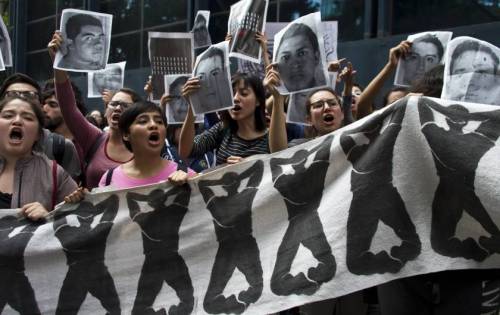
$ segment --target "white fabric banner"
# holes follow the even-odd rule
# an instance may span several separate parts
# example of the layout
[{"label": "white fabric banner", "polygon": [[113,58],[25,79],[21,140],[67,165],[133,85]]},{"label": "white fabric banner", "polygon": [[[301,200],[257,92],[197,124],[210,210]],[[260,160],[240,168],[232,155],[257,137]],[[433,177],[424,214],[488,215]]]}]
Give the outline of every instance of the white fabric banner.
[{"label": "white fabric banner", "polygon": [[25,313],[134,314],[241,314],[266,314],[310,302],[340,296],[398,278],[450,269],[498,268],[500,264],[500,107],[443,101],[438,99],[411,97],[398,102],[334,133],[273,155],[261,156],[199,176],[183,187],[173,187],[166,183],[139,188],[90,194],[85,202],[59,209],[48,223],[36,225],[11,215],[15,210],[3,211],[0,220],[0,268],[2,289],[0,299],[4,314],[16,313],[11,309],[24,309]]}]

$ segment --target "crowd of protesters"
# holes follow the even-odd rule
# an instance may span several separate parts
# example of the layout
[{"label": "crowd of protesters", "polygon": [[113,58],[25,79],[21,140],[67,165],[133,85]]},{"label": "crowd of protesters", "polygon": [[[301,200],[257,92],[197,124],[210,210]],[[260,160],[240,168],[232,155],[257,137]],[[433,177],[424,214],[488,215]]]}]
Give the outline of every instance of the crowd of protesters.
[{"label": "crowd of protesters", "polygon": [[[274,153],[332,132],[366,116],[375,110],[374,103],[383,86],[392,76],[400,59],[411,52],[412,42],[404,41],[389,50],[387,63],[376,77],[364,89],[356,83],[354,65],[343,59],[329,64],[329,70],[337,73],[343,89],[339,92],[329,87],[311,90],[305,102],[309,127],[293,126],[286,122],[287,98],[279,93],[280,73],[276,65],[270,63],[267,55],[264,81],[253,73],[236,73],[232,79],[234,105],[231,109],[206,115],[204,124],[196,125],[194,112],[189,108],[182,127],[168,126],[164,113],[169,101],[169,94],[164,95],[159,106],[147,100],[152,85],[148,81],[144,92],[125,88],[103,92],[103,114],[99,111],[86,112],[81,93],[65,71],[56,69],[42,89],[36,81],[25,74],[16,73],[5,80],[0,89],[0,208],[21,208],[22,214],[31,220],[42,220],[59,202],[79,202],[91,189],[110,185],[117,189],[133,187],[168,180],[175,185],[182,185],[198,174],[226,164],[235,164],[252,155]],[[461,273],[444,273],[420,277],[403,281],[397,280],[376,289],[366,290],[356,302],[363,304],[363,314],[417,314],[406,306],[420,304],[419,314],[465,314],[452,307],[440,313],[433,312],[447,302],[463,308],[449,293],[463,289],[458,296],[469,300],[467,314],[476,314],[472,301],[479,301],[481,296],[481,281],[490,279],[486,277],[461,277]],[[443,66],[437,66],[408,88],[394,87],[384,97],[382,106],[389,106],[410,92],[439,98],[443,82]],[[200,87],[199,78],[193,77],[186,82],[181,92],[189,104],[189,96]],[[61,47],[63,39],[57,31],[48,45],[49,54],[52,59]],[[282,312],[292,314],[307,313],[308,305]],[[265,47],[265,41],[260,36],[259,43]]]}]

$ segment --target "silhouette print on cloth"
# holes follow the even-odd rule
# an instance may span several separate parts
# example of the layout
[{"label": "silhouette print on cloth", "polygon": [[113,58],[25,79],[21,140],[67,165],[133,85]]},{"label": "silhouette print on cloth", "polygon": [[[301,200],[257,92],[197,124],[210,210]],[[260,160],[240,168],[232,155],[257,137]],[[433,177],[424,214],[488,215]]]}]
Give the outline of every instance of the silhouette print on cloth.
[{"label": "silhouette print on cloth", "polygon": [[[474,186],[475,178],[475,173],[481,158],[493,147],[500,134],[500,110],[469,113],[468,109],[461,105],[452,105],[446,107],[427,99],[421,98],[418,105],[421,125],[421,129],[431,149],[439,178],[439,182],[432,205],[431,246],[439,254],[451,257],[460,257],[481,261],[494,253],[500,253],[500,232],[498,227],[493,221],[476,194]],[[455,235],[457,225],[462,216],[464,211],[481,224],[491,237],[480,236],[478,244],[472,237],[460,241]],[[446,126],[442,127],[436,124],[433,112],[445,117]]]},{"label": "silhouette print on cloth", "polygon": [[[287,208],[289,224],[278,250],[277,257],[271,280],[271,291],[277,295],[286,295],[297,294],[312,295],[320,288],[321,284],[328,282],[333,278],[336,272],[336,262],[326,238],[322,224],[317,211],[320,205],[323,193],[325,177],[329,166],[330,149],[334,136],[328,136],[317,146],[309,150],[302,149],[297,151],[289,158],[271,158],[270,163],[274,186],[283,197]],[[308,248],[319,262],[317,266],[309,268],[306,276],[304,271],[294,276],[289,273],[300,244]],[[283,166],[291,166],[294,173],[289,175],[283,170]]]},{"label": "silhouette print on cloth", "polygon": [[27,245],[36,230],[40,224],[23,219],[22,220],[12,215],[7,215],[0,218],[0,313],[2,312],[6,304],[8,304],[21,315],[27,314],[31,315],[36,314],[40,314],[33,289],[25,273],[24,258],[24,252]]},{"label": "silhouette print on cloth", "polygon": [[[67,259],[68,270],[60,291],[56,314],[77,314],[81,305],[85,299],[87,292],[97,298],[107,313],[112,315],[121,313],[120,303],[114,282],[104,262],[105,257],[106,241],[118,211],[119,199],[117,195],[112,195],[105,200],[95,205],[87,201],[83,201],[73,210],[55,213],[54,226],[55,235],[61,243]],[[76,215],[77,223],[68,222],[69,216]],[[95,222],[97,216],[103,214],[99,222]]]},{"label": "silhouette print on cloth", "polygon": [[[234,313],[239,314],[245,311],[249,304],[255,302],[260,298],[263,288],[263,273],[260,260],[260,255],[256,240],[252,235],[252,204],[263,176],[264,163],[259,160],[241,174],[234,172],[227,172],[218,180],[199,180],[199,189],[204,199],[207,209],[211,212],[216,235],[219,245],[203,305],[206,312],[213,314],[224,313]],[[237,295],[233,294],[227,298],[222,294],[236,267],[244,274],[249,285],[248,289],[241,292]],[[213,186],[222,186],[225,195],[220,196],[215,194]]]},{"label": "silhouette print on cloth", "polygon": [[[190,314],[194,307],[193,288],[188,268],[184,260],[179,254],[179,230],[183,219],[188,210],[191,190],[189,185],[171,187],[168,191],[158,189],[152,190],[148,195],[144,195],[132,192],[127,193],[126,198],[132,220],[138,224],[142,231],[143,246],[145,258],[138,284],[137,293],[132,312],[133,315],[166,314],[165,308],[154,312],[153,304],[162,288],[164,282],[174,289],[180,300],[180,304],[170,306],[168,313],[170,315]],[[138,202],[146,202],[154,210],[149,212],[142,212]]]},{"label": "silhouette print on cloth", "polygon": [[[348,270],[353,274],[368,275],[379,273],[397,273],[407,262],[416,258],[421,253],[421,243],[415,227],[409,216],[404,203],[398,191],[393,184],[393,154],[395,142],[400,131],[406,107],[406,102],[397,104],[393,108],[373,117],[361,126],[343,133],[340,138],[340,145],[353,167],[351,174],[351,189],[353,196],[349,211],[347,225],[347,246],[346,261]],[[370,252],[370,247],[380,221],[392,228],[397,236],[402,240],[401,245],[393,246],[390,250],[390,254],[385,250],[376,253]],[[388,125],[384,127],[384,120],[389,120]]]}]

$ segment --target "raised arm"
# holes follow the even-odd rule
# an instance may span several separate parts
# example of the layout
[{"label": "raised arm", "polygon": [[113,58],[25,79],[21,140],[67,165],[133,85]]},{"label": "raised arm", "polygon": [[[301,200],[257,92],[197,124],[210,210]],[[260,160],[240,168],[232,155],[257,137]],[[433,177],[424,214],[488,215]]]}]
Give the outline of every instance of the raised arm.
[{"label": "raised arm", "polygon": [[[75,97],[73,91],[68,75],[65,71],[54,69],[54,77],[56,94],[63,117],[68,127],[75,138],[75,141],[79,144],[83,151],[83,156],[85,156],[102,132],[102,131],[90,123],[86,119],[78,109],[76,105]],[[62,44],[62,37],[60,33],[56,31],[48,45],[49,53],[53,61],[56,53],[59,50]]]},{"label": "raised arm", "polygon": [[174,203],[187,207],[190,201],[191,187],[187,184],[179,186],[175,186],[169,190],[165,193],[165,201],[170,196],[175,195]]},{"label": "raised arm", "polygon": [[98,211],[103,211],[103,215],[100,221],[101,223],[106,222],[112,222],[115,218],[117,214],[119,206],[119,198],[117,195],[113,194],[107,199],[96,205],[96,208],[100,210]]},{"label": "raised arm", "polygon": [[352,89],[354,82],[354,76],[356,72],[353,68],[352,63],[348,62],[346,67],[342,71],[338,77],[344,81],[344,87],[342,95],[342,110],[344,115],[343,124],[348,125],[354,121],[352,114]]},{"label": "raised arm", "polygon": [[247,184],[247,187],[251,187],[255,188],[258,187],[261,181],[263,176],[264,164],[262,160],[258,160],[249,168],[240,174],[239,177],[240,179],[249,178],[249,180]]},{"label": "raised arm", "polygon": [[186,116],[181,130],[179,142],[179,154],[183,159],[187,159],[190,155],[192,151],[193,147],[195,132],[195,116],[193,112],[191,102],[189,97],[191,93],[195,91],[200,88],[200,83],[198,78],[190,78],[185,84],[182,90],[182,95],[186,98],[189,105],[188,112]]},{"label": "raised arm", "polygon": [[286,125],[286,118],[284,110],[284,96],[280,95],[276,88],[281,82],[279,73],[274,64],[266,67],[266,76],[264,80],[264,85],[272,95],[272,109],[269,132],[269,145],[271,153],[277,152],[285,149],[288,147]]},{"label": "raised arm", "polygon": [[360,97],[358,102],[357,119],[360,119],[370,114],[372,111],[371,105],[374,103],[375,98],[382,88],[384,84],[391,76],[395,70],[397,66],[399,59],[404,56],[410,51],[411,47],[411,42],[407,41],[403,41],[395,47],[391,48],[389,52],[389,57],[387,63],[377,75],[369,84],[363,92]]}]

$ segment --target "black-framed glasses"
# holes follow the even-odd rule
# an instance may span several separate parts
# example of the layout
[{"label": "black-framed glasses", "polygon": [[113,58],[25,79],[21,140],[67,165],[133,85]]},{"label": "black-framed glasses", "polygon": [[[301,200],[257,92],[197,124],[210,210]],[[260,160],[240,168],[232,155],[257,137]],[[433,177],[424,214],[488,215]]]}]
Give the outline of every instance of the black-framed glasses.
[{"label": "black-framed glasses", "polygon": [[326,100],[320,100],[315,102],[311,104],[311,108],[314,109],[321,109],[325,106],[323,105],[326,104],[330,107],[334,107],[339,106],[339,105],[335,99],[328,99]]},{"label": "black-framed glasses", "polygon": [[124,110],[131,106],[133,104],[131,103],[120,101],[112,101],[108,103],[109,108],[110,107],[115,108],[119,106]]},{"label": "black-framed glasses", "polygon": [[39,95],[38,92],[34,91],[23,91],[15,90],[5,91],[5,97],[22,97],[32,99],[39,99]]}]

